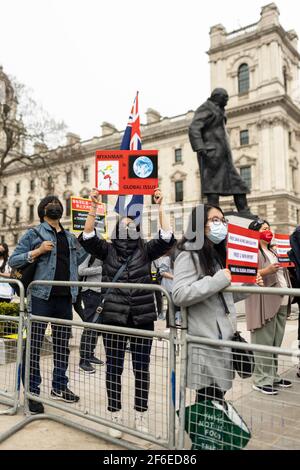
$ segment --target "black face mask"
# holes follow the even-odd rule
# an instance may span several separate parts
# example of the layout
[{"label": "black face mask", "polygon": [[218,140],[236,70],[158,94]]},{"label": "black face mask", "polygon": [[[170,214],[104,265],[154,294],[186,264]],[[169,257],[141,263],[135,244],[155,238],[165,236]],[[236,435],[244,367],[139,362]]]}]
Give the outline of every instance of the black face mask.
[{"label": "black face mask", "polygon": [[49,218],[53,220],[57,220],[61,218],[63,213],[63,211],[60,205],[54,205],[52,206],[47,208],[45,212],[45,215]]}]

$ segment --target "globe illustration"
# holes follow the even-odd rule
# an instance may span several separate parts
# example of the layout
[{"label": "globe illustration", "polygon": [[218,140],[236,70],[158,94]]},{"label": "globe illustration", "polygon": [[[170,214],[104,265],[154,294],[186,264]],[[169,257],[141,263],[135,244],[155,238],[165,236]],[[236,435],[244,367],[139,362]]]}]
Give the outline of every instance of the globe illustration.
[{"label": "globe illustration", "polygon": [[134,174],[140,178],[146,178],[150,176],[153,171],[153,164],[151,160],[151,159],[146,156],[141,156],[135,160],[134,164],[133,165]]}]

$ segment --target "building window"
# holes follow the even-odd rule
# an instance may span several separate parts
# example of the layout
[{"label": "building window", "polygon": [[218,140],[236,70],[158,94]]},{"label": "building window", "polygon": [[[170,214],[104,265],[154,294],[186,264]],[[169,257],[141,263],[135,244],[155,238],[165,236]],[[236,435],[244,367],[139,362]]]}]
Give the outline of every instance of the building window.
[{"label": "building window", "polygon": [[71,197],[68,197],[66,200],[66,216],[69,217],[70,217],[71,213]]},{"label": "building window", "polygon": [[246,145],[250,144],[249,143],[249,131],[247,130],[242,130],[240,133],[240,144],[241,146]]},{"label": "building window", "polygon": [[83,182],[88,182],[89,180],[89,169],[88,167],[84,167],[82,170]]},{"label": "building window", "polygon": [[52,176],[48,176],[47,181],[47,190],[52,190],[53,188],[53,181]]},{"label": "building window", "polygon": [[182,202],[183,200],[183,181],[176,181],[175,184],[175,202]]},{"label": "building window", "polygon": [[108,195],[104,195],[104,193],[101,197],[101,199],[102,203],[107,204],[108,202]]},{"label": "building window", "polygon": [[35,180],[33,179],[31,180],[30,181],[30,191],[34,191],[35,189]]},{"label": "building window", "polygon": [[290,130],[288,133],[288,137],[289,147],[292,147],[292,133]]},{"label": "building window", "polygon": [[179,163],[182,162],[182,150],[181,148],[177,148],[176,150],[175,148],[175,163]]},{"label": "building window", "polygon": [[298,209],[296,210],[297,216],[297,225],[300,225],[300,210]]},{"label": "building window", "polygon": [[18,234],[14,234],[14,245],[17,245],[18,243]]},{"label": "building window", "polygon": [[7,195],[7,186],[3,186],[3,197],[6,197]]},{"label": "building window", "polygon": [[34,220],[34,205],[32,204],[30,205],[29,206],[29,222],[33,222]]},{"label": "building window", "polygon": [[288,86],[287,71],[287,69],[285,65],[283,68],[283,75],[284,89],[286,94],[288,90],[288,88],[287,90]]},{"label": "building window", "polygon": [[3,235],[1,235],[1,244],[5,243],[5,236]]},{"label": "building window", "polygon": [[297,170],[296,168],[292,168],[292,185],[293,191],[296,191],[297,185]]},{"label": "building window", "polygon": [[17,207],[15,209],[15,220],[16,224],[20,222],[20,209],[21,208]]},{"label": "building window", "polygon": [[72,172],[70,171],[66,173],[66,183],[67,185],[71,185],[72,183]]},{"label": "building window", "polygon": [[249,165],[248,167],[244,167],[240,168],[240,175],[242,179],[247,185],[249,188],[250,190],[252,185],[251,171],[251,167]]},{"label": "building window", "polygon": [[182,233],[183,231],[183,219],[178,217],[176,218],[175,219],[175,232],[178,233]]},{"label": "building window", "polygon": [[16,194],[20,194],[20,183],[16,183]]},{"label": "building window", "polygon": [[243,64],[239,67],[238,72],[238,88],[239,94],[240,94],[248,92],[249,88],[249,67],[247,64]]},{"label": "building window", "polygon": [[2,225],[4,225],[5,226],[7,222],[7,209],[3,209],[2,212]]}]

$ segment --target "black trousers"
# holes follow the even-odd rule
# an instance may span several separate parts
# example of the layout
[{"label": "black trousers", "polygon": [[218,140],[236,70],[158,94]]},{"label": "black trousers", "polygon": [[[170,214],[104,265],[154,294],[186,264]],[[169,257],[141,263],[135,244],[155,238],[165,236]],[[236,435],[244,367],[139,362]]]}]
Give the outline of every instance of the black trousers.
[{"label": "black trousers", "polygon": [[[92,329],[84,328],[81,338],[80,347],[80,359],[88,361],[92,357],[94,356],[94,352],[97,344],[97,340],[100,333]],[[91,322],[95,314],[96,310],[100,303],[101,294],[89,289],[81,294],[84,305],[82,320],[87,322]]]},{"label": "black trousers", "polygon": [[[118,411],[122,408],[121,399],[121,378],[124,368],[124,362],[127,342],[129,339],[133,370],[135,378],[135,402],[134,409],[141,412],[148,410],[148,401],[150,382],[150,374],[149,370],[152,342],[152,338],[134,337],[107,333],[103,335],[104,345],[106,353],[106,385],[108,400],[108,411]],[[153,323],[148,325],[144,325],[139,328],[143,329],[153,331],[154,327]]]},{"label": "black trousers", "polygon": [[[62,325],[52,324],[53,352],[53,359],[54,365],[52,383],[52,388],[56,391],[61,391],[67,388],[68,380],[66,373],[68,366],[70,350],[69,349],[69,340],[71,332],[71,327]],[[40,367],[40,358],[41,350],[45,333],[48,323],[32,321],[31,340],[30,369],[30,392],[39,395],[40,391],[41,378]],[[51,317],[62,319],[72,320],[72,301],[71,297],[50,296],[49,300],[44,300],[36,297],[32,297],[32,315]],[[24,384],[25,370],[25,360],[23,361],[22,378]]]}]

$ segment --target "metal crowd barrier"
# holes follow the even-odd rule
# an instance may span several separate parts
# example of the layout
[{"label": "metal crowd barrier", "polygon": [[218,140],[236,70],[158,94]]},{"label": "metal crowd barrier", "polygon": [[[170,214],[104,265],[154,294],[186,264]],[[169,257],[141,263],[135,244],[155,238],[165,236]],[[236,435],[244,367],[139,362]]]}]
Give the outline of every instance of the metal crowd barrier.
[{"label": "metal crowd barrier", "polygon": [[16,414],[19,406],[20,396],[20,377],[22,357],[23,329],[23,324],[25,307],[24,298],[24,288],[22,283],[16,280],[3,278],[0,283],[8,283],[17,285],[20,290],[20,298],[19,317],[4,315],[0,317],[0,330],[3,330],[0,339],[0,404],[9,407],[4,409],[0,409],[0,415],[7,414],[11,415]]},{"label": "metal crowd barrier", "polygon": [[[168,300],[171,329],[169,333],[132,328],[128,328],[45,317],[29,314],[26,320],[27,332],[25,374],[25,392],[24,407],[27,418],[0,436],[0,443],[34,420],[50,419],[86,432],[126,448],[138,449],[148,442],[163,448],[175,449],[175,421],[176,335],[174,309],[169,293],[159,285],[135,284],[134,289],[162,292]],[[66,403],[51,396],[53,360],[53,347],[56,352],[55,364],[60,366],[67,361],[68,387],[81,399],[76,403]],[[79,369],[80,356],[92,335],[97,340],[96,356],[106,364],[110,359],[110,379],[106,379],[106,365],[95,365],[95,373],[86,374]],[[27,300],[30,313],[33,285],[52,285],[128,289],[132,289],[134,285],[123,283],[96,283],[45,281],[33,281],[27,290]],[[116,384],[121,375],[122,383],[122,422],[112,422],[112,412],[107,410],[108,403],[107,388],[111,388],[112,400],[116,400]],[[138,397],[136,406],[145,406],[149,389],[147,421],[148,431],[135,429],[134,394]],[[40,365],[42,380],[39,396],[30,390],[30,373],[37,370],[37,361]],[[52,408],[52,413],[29,415],[28,400],[45,405]],[[109,436],[107,428],[113,428],[127,435],[126,439],[119,439]],[[71,333],[69,358],[66,349],[60,349],[64,336]],[[41,337],[50,322],[52,335],[41,344]],[[149,375],[145,357],[151,347]],[[40,344],[41,348],[40,362],[36,358],[36,353],[32,354],[32,350],[36,351]],[[120,363],[114,364],[122,354],[124,358],[124,367],[122,372]],[[90,424],[84,427],[76,418],[82,418]],[[106,357],[103,342],[106,342],[106,349],[113,357]],[[90,427],[91,422],[96,423],[96,429]],[[137,438],[143,440],[136,444]],[[132,365],[132,358],[134,363],[134,372]]]},{"label": "metal crowd barrier", "polygon": [[[300,358],[300,349],[273,347],[256,344],[249,344],[193,336],[191,331],[188,331],[188,310],[182,308],[182,326],[180,346],[181,354],[180,360],[179,427],[177,449],[191,448],[195,450],[206,449],[270,449],[300,449],[299,425],[300,417],[300,381],[296,374]],[[214,378],[216,386],[220,376],[234,377],[232,361],[232,348],[239,349],[241,360],[243,351],[250,351],[254,352],[255,368],[252,377],[242,379],[236,372],[232,383],[225,395],[226,404],[216,392],[209,389],[203,397],[203,384],[211,384]],[[300,296],[300,289],[267,288],[238,286],[225,289],[225,292],[237,293]],[[258,368],[271,365],[275,365],[272,370],[272,378],[276,384],[277,395],[266,395],[253,388],[256,379],[260,377]],[[278,382],[283,379],[290,381],[292,385],[287,388],[279,386]],[[212,372],[210,365],[211,360],[220,367]],[[228,417],[234,418],[236,426],[229,425]],[[193,371],[194,377],[188,377],[191,372],[188,367]],[[191,388],[187,388],[188,384],[196,384]],[[276,364],[278,368],[278,376],[276,370]],[[201,382],[201,387],[197,386]]]}]

